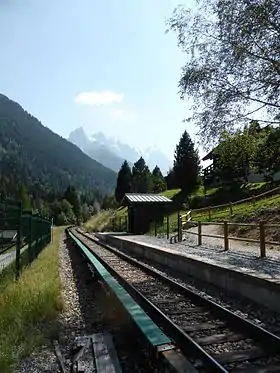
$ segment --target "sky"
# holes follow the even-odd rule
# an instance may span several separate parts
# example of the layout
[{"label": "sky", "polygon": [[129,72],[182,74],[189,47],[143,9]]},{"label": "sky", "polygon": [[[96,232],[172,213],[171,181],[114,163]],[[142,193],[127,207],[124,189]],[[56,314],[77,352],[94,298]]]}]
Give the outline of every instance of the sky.
[{"label": "sky", "polygon": [[165,21],[180,2],[179,0],[58,0],[0,0],[0,45],[1,49],[0,68],[0,92],[18,102],[27,110],[53,131],[66,138],[73,129],[83,126],[88,135],[101,131],[108,137],[113,137],[140,149],[155,145],[172,159],[175,147],[185,128],[195,140],[196,128],[188,123],[183,123],[183,119],[191,115],[190,102],[185,102],[180,99],[177,86],[183,64],[186,58],[177,46],[176,35],[171,33],[165,34],[166,26]]}]

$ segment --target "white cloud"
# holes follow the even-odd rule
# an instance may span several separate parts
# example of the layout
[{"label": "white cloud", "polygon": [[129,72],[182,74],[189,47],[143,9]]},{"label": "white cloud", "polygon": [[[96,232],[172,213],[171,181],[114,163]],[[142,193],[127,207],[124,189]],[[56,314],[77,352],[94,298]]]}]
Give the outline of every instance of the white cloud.
[{"label": "white cloud", "polygon": [[116,110],[115,110],[113,114],[114,114],[114,116],[119,118],[124,116],[125,112],[124,110],[120,109]]},{"label": "white cloud", "polygon": [[103,106],[111,104],[115,102],[120,103],[123,99],[124,95],[123,94],[119,94],[111,91],[107,91],[99,92],[93,91],[91,92],[83,92],[79,94],[75,97],[74,102],[77,104],[82,104],[90,106]]}]

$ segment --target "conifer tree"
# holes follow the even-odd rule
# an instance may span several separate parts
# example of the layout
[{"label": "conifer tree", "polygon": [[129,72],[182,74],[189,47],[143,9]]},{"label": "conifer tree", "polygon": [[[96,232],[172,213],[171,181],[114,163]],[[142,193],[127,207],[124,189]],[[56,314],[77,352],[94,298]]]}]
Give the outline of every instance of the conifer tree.
[{"label": "conifer tree", "polygon": [[194,144],[186,130],[182,135],[178,145],[176,147],[175,152],[174,167],[173,167],[175,179],[176,186],[182,189],[183,192],[187,194],[191,192],[195,189],[198,184],[198,179],[200,168],[200,162],[198,152],[195,148]]},{"label": "conifer tree", "polygon": [[132,170],[132,188],[133,192],[140,193],[147,193],[151,192],[153,187],[152,176],[147,165],[142,157],[141,156],[139,160],[138,161],[134,163]]},{"label": "conifer tree", "polygon": [[115,197],[116,201],[120,203],[126,193],[129,193],[131,190],[132,176],[130,167],[127,161],[125,160],[122,165],[118,173],[117,180],[117,184],[115,190]]}]

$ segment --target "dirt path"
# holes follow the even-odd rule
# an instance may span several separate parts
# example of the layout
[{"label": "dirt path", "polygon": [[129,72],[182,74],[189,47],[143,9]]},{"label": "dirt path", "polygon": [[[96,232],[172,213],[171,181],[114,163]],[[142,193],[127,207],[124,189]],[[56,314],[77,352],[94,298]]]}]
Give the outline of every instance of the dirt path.
[{"label": "dirt path", "polygon": [[[240,249],[242,250],[243,248],[247,250],[250,249],[254,250],[259,251],[259,246],[260,245],[247,242],[237,241],[233,240],[229,240],[229,248],[236,249]],[[203,225],[202,228],[202,234],[216,235],[220,235],[223,236],[223,227],[219,225]],[[206,237],[202,237],[202,245],[213,246],[219,246],[224,247],[224,239],[222,238]],[[188,231],[197,233],[198,229],[197,227],[192,227],[185,231],[187,240],[192,239],[190,240],[194,242],[196,241],[197,243],[197,237],[194,235],[187,234]]]}]

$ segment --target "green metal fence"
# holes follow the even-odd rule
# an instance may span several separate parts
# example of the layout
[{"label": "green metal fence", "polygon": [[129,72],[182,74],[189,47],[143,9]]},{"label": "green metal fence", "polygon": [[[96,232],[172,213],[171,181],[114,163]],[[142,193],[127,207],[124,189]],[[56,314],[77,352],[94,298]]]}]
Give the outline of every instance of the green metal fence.
[{"label": "green metal fence", "polygon": [[8,201],[0,204],[0,263],[2,259],[2,269],[14,261],[15,265],[15,276],[17,280],[20,275],[21,268],[25,265],[31,263],[37,256],[44,246],[46,246],[51,240],[51,235],[52,225],[51,221],[29,211],[22,210],[22,203],[19,203]]}]

